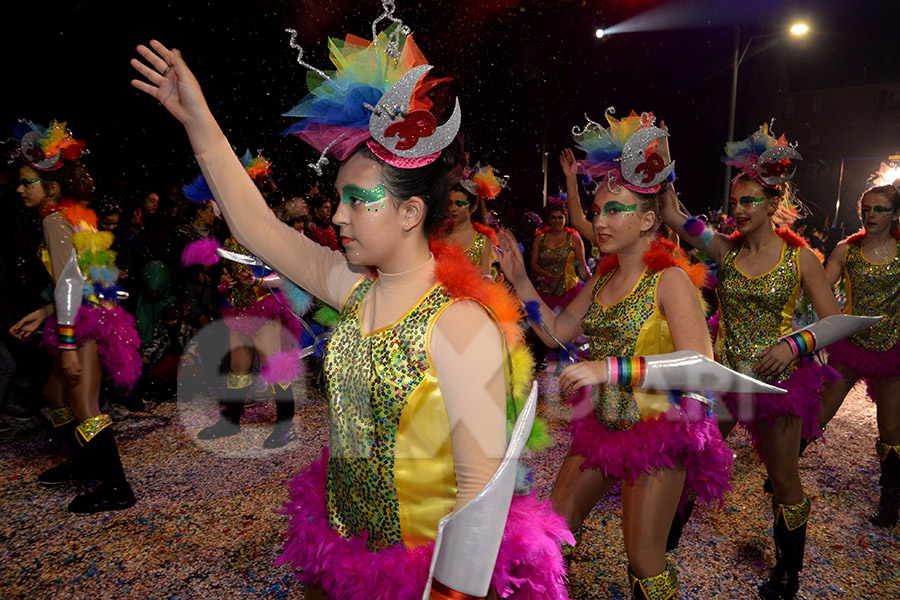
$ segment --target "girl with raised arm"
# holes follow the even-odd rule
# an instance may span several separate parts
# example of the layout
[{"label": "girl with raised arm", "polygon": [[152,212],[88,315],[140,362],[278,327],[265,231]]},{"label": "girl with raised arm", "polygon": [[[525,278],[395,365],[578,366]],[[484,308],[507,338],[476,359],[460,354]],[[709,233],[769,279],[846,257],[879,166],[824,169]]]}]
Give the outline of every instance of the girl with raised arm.
[{"label": "girl with raised arm", "polygon": [[23,120],[16,131],[19,142],[18,156],[22,159],[18,191],[27,207],[40,211],[44,241],[42,259],[55,284],[54,302],[26,316],[11,328],[10,333],[19,339],[33,334],[45,320],[44,344],[54,357],[53,367],[43,393],[50,404],[51,423],[63,434],[69,449],[69,459],[39,475],[37,481],[48,486],[75,480],[99,480],[101,484],[92,491],[74,498],[67,508],[70,512],[85,513],[127,509],[137,502],[125,475],[112,429],[112,419],[100,410],[99,396],[104,370],[117,386],[132,388],[141,374],[141,360],[138,352],[139,340],[132,317],[118,306],[119,290],[112,232],[99,232],[96,214],[84,205],[93,189],[93,181],[80,159],[85,143],[74,139],[63,123],[53,122],[46,128]]},{"label": "girl with raised arm", "polygon": [[[622,484],[622,527],[628,563],[629,588],[635,599],[671,599],[677,591],[676,568],[666,560],[667,535],[679,504],[691,494],[703,502],[719,502],[726,488],[732,456],[723,443],[707,405],[707,398],[699,394],[659,391],[692,389],[679,379],[713,355],[698,289],[706,273],[691,267],[672,245],[655,239],[658,223],[658,197],[672,168],[656,153],[657,140],[667,134],[653,125],[652,113],[616,119],[608,113],[609,130],[591,121],[575,138],[589,152],[579,169],[593,171],[599,183],[592,205],[594,234],[607,257],[574,300],[558,316],[543,302],[528,278],[519,248],[509,231],[500,232],[501,266],[523,301],[537,303],[543,325],[534,329],[548,345],[566,344],[585,332],[590,338],[590,361],[573,364],[564,369],[558,381],[563,391],[592,391],[573,410],[573,443],[557,477],[551,498],[555,508],[567,518],[570,529],[576,533],[596,503],[620,480]],[[656,368],[676,351],[690,351],[697,361],[687,366],[673,359],[668,378]],[[633,161],[635,148],[647,153],[647,161]]]},{"label": "girl with raised arm", "polygon": [[[429,242],[429,235],[445,218],[450,185],[448,173],[459,161],[456,134],[461,117],[458,103],[448,122],[438,126],[424,93],[435,81],[419,81],[430,68],[405,28],[396,23],[371,41],[353,36],[330,40],[331,60],[338,69],[309,77],[310,94],[289,114],[303,119],[288,130],[323,152],[315,168],[330,154],[342,161],[334,187],[340,203],[332,221],[339,227],[346,255],[315,244],[275,218],[231,150],[180,53],[154,41],[137,49],[147,63],[131,61],[145,79],[133,84],[158,100],[184,125],[205,176],[236,239],[272,268],[341,312],[325,355],[331,448],[290,484],[291,498],[284,511],[291,516],[284,551],[278,562],[290,564],[307,588],[307,598],[419,599],[428,585],[430,561],[440,519],[470,506],[497,470],[506,449],[506,397],[524,395],[530,383],[529,358],[521,354],[518,304],[502,289],[482,279],[457,248]],[[561,519],[531,496],[518,496],[486,526],[470,533],[465,544],[442,543],[435,573],[444,561],[479,558],[488,578],[472,574],[450,581],[432,580],[431,598],[482,598],[490,592],[503,597],[566,598],[559,544],[569,536]],[[504,524],[518,531],[499,544]],[[525,367],[508,372],[506,363]]]},{"label": "girl with raised arm", "polygon": [[842,380],[826,385],[819,422],[823,428],[836,413],[847,394],[860,378],[866,382],[869,394],[877,404],[878,437],[875,446],[881,467],[880,486],[881,490],[878,510],[869,520],[878,527],[892,527],[897,524],[900,499],[900,221],[900,179],[890,184],[871,187],[860,197],[859,210],[864,229],[839,243],[831,255],[826,266],[827,283],[832,285],[844,277],[847,300],[844,310],[845,314],[874,316],[883,315],[884,319],[865,331],[837,342],[829,350],[829,362],[842,376]]},{"label": "girl with raised arm", "polygon": [[[798,459],[801,438],[813,438],[821,433],[816,423],[824,382],[837,376],[831,368],[823,367],[810,354],[837,339],[828,319],[796,333],[790,323],[800,292],[806,293],[820,319],[838,314],[837,303],[827,283],[821,263],[803,240],[781,225],[790,224],[797,213],[790,180],[801,155],[782,137],[776,140],[765,125],[744,141],[727,143],[725,163],[741,169],[731,188],[730,207],[738,232],[730,237],[715,232],[682,210],[672,189],[661,199],[663,220],[685,241],[707,252],[720,266],[717,290],[720,322],[716,347],[719,360],[727,367],[771,382],[788,391],[785,395],[726,396],[726,403],[734,418],[747,427],[773,486],[776,565],[760,592],[763,598],[794,598],[798,590],[811,503],[800,481]],[[725,435],[735,426],[733,422],[719,424]]]}]

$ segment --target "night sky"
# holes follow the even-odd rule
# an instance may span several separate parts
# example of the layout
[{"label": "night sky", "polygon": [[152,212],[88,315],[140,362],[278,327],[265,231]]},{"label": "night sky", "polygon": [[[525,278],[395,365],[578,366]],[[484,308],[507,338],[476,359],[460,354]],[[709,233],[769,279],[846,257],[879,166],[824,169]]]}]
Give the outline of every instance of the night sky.
[{"label": "night sky", "polygon": [[[471,160],[486,162],[511,176],[510,189],[499,196],[504,205],[531,211],[540,205],[542,189],[541,149],[544,138],[549,155],[549,188],[552,194],[563,183],[557,159],[573,125],[584,125],[584,112],[601,121],[606,106],[616,106],[618,115],[651,110],[670,128],[680,191],[689,208],[697,211],[720,202],[724,169],[719,160],[726,140],[734,25],[741,26],[742,39],[785,31],[792,20],[802,16],[813,30],[803,41],[772,36],[755,40],[741,69],[735,136],[744,137],[773,116],[787,92],[900,81],[900,3],[896,0],[732,1],[586,0],[448,0],[416,3],[398,0],[396,15],[413,28],[416,41],[439,76],[454,77],[443,96],[458,94],[463,110],[463,128],[471,138]],[[75,137],[86,139],[91,153],[86,159],[104,195],[136,195],[189,180],[198,170],[182,129],[157,103],[129,86],[134,46],[153,37],[180,49],[202,84],[209,103],[233,145],[261,151],[274,162],[274,175],[289,195],[304,193],[314,177],[305,166],[316,154],[297,138],[278,134],[294,121],[282,115],[305,95],[305,71],[296,62],[285,27],[297,29],[309,63],[328,69],[326,36],[369,35],[371,22],[382,10],[375,0],[249,0],[244,1],[18,2],[4,9],[3,55],[6,60],[2,122],[12,125],[19,116],[45,124],[51,119],[67,120]],[[662,29],[621,33],[597,41],[593,31],[638,16]],[[322,183],[330,188],[334,174],[327,171]]]}]

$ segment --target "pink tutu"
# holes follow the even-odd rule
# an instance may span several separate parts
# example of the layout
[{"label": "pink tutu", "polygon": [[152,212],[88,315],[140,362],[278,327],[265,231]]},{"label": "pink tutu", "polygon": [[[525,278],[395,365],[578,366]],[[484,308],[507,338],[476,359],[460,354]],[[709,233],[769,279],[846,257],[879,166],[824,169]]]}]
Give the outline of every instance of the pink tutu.
[{"label": "pink tutu", "polygon": [[[133,317],[119,306],[110,309],[105,307],[83,304],[75,317],[76,343],[80,345],[91,340],[97,340],[99,357],[104,370],[116,385],[130,390],[141,376],[142,362],[138,351],[140,344]],[[58,356],[58,325],[55,319],[50,318],[44,328],[44,345],[52,356]]]},{"label": "pink tutu", "polygon": [[[306,584],[318,584],[333,600],[419,600],[425,587],[433,550],[433,543],[409,549],[399,544],[374,552],[367,550],[366,536],[344,538],[329,527],[325,492],[327,447],[320,458],[288,483],[290,498],[281,512],[290,515],[284,550],[274,564],[290,564],[296,577]],[[562,600],[568,598],[565,583],[565,568],[560,549],[561,542],[575,543],[564,519],[555,513],[548,502],[539,502],[533,495],[513,497],[491,585],[503,599],[514,594],[517,600]]]},{"label": "pink tutu", "polygon": [[293,345],[301,338],[302,330],[300,323],[288,308],[287,301],[275,294],[270,294],[239,311],[229,307],[223,307],[222,311],[227,327],[231,330],[252,338],[264,323],[274,321],[283,324],[283,332],[289,332],[292,337],[284,341],[283,345]]},{"label": "pink tutu", "polygon": [[732,489],[728,482],[734,455],[724,444],[714,418],[703,415],[697,419],[689,419],[674,405],[669,411],[654,418],[637,422],[632,428],[624,430],[611,430],[597,420],[591,412],[587,417],[574,421],[570,426],[573,437],[570,453],[585,456],[582,469],[599,469],[607,477],[613,477],[631,485],[641,476],[662,469],[672,469],[681,461],[686,471],[684,498],[694,494],[700,503],[721,505],[725,491]]},{"label": "pink tutu", "polygon": [[799,366],[787,380],[776,384],[788,392],[784,394],[724,394],[723,401],[736,420],[746,428],[751,435],[753,444],[761,461],[762,457],[758,429],[755,424],[761,420],[771,427],[778,416],[796,416],[802,419],[801,437],[805,439],[813,439],[823,436],[817,418],[822,406],[822,393],[825,382],[840,380],[840,374],[831,367],[820,364],[811,358],[803,358]]},{"label": "pink tutu", "polygon": [[849,339],[845,338],[827,346],[829,364],[844,366],[852,371],[865,381],[870,398],[875,399],[872,387],[872,382],[900,376],[900,342],[896,343],[891,349],[882,352],[863,349]]}]

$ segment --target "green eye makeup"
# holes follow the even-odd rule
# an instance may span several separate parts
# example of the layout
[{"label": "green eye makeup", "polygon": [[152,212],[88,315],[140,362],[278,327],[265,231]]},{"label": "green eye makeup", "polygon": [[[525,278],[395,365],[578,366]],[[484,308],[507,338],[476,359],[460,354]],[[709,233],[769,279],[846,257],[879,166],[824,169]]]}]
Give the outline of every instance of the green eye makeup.
[{"label": "green eye makeup", "polygon": [[617,214],[634,214],[637,210],[637,204],[626,205],[618,201],[610,201],[605,204],[602,210],[602,215],[607,216],[612,213]]},{"label": "green eye makeup", "polygon": [[764,198],[749,196],[742,196],[739,200],[739,204],[742,206],[756,206],[761,204],[765,202]]},{"label": "green eye makeup", "polygon": [[869,208],[863,208],[863,212],[870,210],[876,213],[889,213],[893,212],[892,208],[878,205]]},{"label": "green eye makeup", "polygon": [[351,203],[358,201],[366,205],[373,204],[384,201],[387,197],[384,187],[380,184],[373,188],[367,189],[355,184],[346,184],[342,190],[342,203]]},{"label": "green eye makeup", "polygon": [[470,205],[469,201],[465,200],[456,200],[452,203],[456,206],[460,208],[466,208],[470,206]]},{"label": "green eye makeup", "polygon": [[40,182],[40,179],[36,178],[21,178],[19,181],[19,185],[23,187],[27,187],[28,186]]}]

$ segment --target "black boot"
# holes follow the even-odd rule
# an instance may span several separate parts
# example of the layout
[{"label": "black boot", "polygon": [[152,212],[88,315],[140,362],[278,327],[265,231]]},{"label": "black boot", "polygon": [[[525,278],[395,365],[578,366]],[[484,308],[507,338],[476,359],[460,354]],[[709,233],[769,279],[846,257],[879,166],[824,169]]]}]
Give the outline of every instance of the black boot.
[{"label": "black boot", "polygon": [[268,449],[279,448],[297,439],[296,433],[293,428],[293,420],[295,413],[295,407],[292,389],[289,383],[286,388],[280,384],[276,384],[274,400],[276,404],[276,422],[273,430],[263,444],[263,447]]},{"label": "black boot", "polygon": [[868,519],[872,524],[881,527],[892,527],[898,524],[898,509],[900,509],[900,445],[888,445],[879,439],[876,443],[876,451],[879,457],[881,465],[881,475],[879,479],[880,489],[880,498],[878,511]]},{"label": "black boot", "polygon": [[692,498],[687,500],[684,505],[682,510],[676,512],[671,525],[666,544],[666,552],[674,550],[678,545],[683,532],[684,525],[686,525],[692,514],[696,500]]},{"label": "black boot", "polygon": [[230,371],[227,376],[227,383],[226,390],[219,402],[220,413],[219,420],[213,425],[201,430],[198,434],[198,439],[209,440],[237,435],[240,431],[240,419],[243,413],[246,402],[252,393],[252,375],[248,373],[241,376]]},{"label": "black boot", "polygon": [[677,573],[673,565],[668,560],[666,570],[652,577],[641,579],[637,578],[629,565],[628,570],[629,584],[632,594],[633,600],[669,600],[674,597],[678,590]]},{"label": "black boot", "polygon": [[74,481],[88,481],[90,477],[84,465],[82,447],[76,442],[75,433],[77,423],[69,408],[62,409],[51,409],[51,420],[57,432],[61,433],[69,451],[69,457],[59,464],[46,470],[37,476],[37,481],[43,485],[57,485]]},{"label": "black boot", "polygon": [[776,564],[767,582],[759,588],[760,597],[766,600],[794,600],[799,588],[799,574],[802,569],[808,521],[811,509],[811,501],[807,496],[801,504],[792,505],[774,504],[774,533]]},{"label": "black boot", "polygon": [[[802,438],[801,440],[799,452],[798,456],[801,458],[806,448],[810,445],[813,440],[811,439]],[[763,489],[765,493],[771,494],[773,493],[773,489],[770,478],[767,476],[765,480],[764,479]],[[825,428],[822,428],[823,433]]]},{"label": "black boot", "polygon": [[110,420],[107,415],[100,415],[80,424],[77,432],[78,440],[84,447],[85,461],[95,469],[96,477],[101,483],[91,492],[75,497],[68,506],[69,511],[75,513],[93,513],[128,509],[136,503],[136,498],[125,476]]}]

